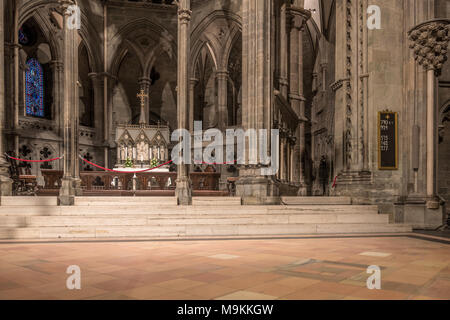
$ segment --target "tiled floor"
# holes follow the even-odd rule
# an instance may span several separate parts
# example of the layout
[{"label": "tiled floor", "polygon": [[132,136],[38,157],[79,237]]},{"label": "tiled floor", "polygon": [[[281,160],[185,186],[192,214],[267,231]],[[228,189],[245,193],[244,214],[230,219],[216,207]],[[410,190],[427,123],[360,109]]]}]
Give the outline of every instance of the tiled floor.
[{"label": "tiled floor", "polygon": [[[195,299],[253,299],[259,300],[285,299],[450,299],[450,245],[448,239],[439,242],[426,240],[427,236],[404,236],[342,237],[322,237],[282,239],[167,241],[120,241],[100,242],[0,243],[0,299],[184,299],[188,300]],[[66,285],[66,268],[71,265],[78,265],[81,269],[81,290],[67,290]],[[381,290],[368,290],[365,284],[370,275],[366,271],[369,265],[378,265],[381,270]]]}]

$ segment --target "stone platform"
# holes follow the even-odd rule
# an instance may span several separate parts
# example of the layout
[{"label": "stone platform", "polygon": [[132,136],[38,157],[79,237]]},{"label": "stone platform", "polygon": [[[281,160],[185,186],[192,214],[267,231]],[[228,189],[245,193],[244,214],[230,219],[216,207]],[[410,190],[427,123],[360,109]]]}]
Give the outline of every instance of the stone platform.
[{"label": "stone platform", "polygon": [[319,234],[390,233],[408,232],[413,231],[409,225],[389,224],[389,215],[379,214],[377,206],[363,205],[351,205],[351,198],[311,198],[293,197],[283,198],[283,205],[275,206],[241,206],[241,198],[225,197],[193,197],[193,206],[177,206],[175,197],[77,197],[74,206],[57,206],[57,197],[2,197],[0,209],[0,239],[68,239],[91,238],[143,238],[174,237],[185,238],[223,236],[263,236]]}]

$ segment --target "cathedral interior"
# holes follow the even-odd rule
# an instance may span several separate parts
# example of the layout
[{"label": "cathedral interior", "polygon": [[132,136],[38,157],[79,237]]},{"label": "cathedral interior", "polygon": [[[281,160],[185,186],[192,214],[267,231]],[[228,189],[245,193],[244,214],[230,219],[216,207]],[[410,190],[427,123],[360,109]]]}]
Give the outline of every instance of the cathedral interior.
[{"label": "cathedral interior", "polygon": [[[224,313],[194,309],[190,300],[414,300],[450,299],[450,64],[447,60],[450,40],[450,0],[0,0],[0,300],[157,300],[138,315],[162,313],[161,319],[254,318],[254,314],[238,314],[245,305],[230,301]],[[270,318],[288,319],[309,307],[317,314],[316,303],[279,305],[270,301],[274,311],[287,316]],[[99,308],[102,317],[108,310],[127,319],[138,305],[111,304]],[[65,316],[67,308],[57,314],[48,304],[19,308],[21,313]],[[417,310],[410,303],[407,308],[391,308],[402,317]],[[318,309],[321,315],[328,310],[335,317],[339,310],[335,305]],[[81,307],[70,309],[71,314],[92,315]],[[345,316],[361,314],[345,304]],[[12,304],[11,313],[17,314],[17,304]],[[158,300],[177,300],[171,305]],[[206,152],[198,159],[197,150]]]},{"label": "cathedral interior", "polygon": [[[215,172],[218,180],[216,191],[229,192],[227,182],[236,178],[235,192],[240,196],[259,199],[259,203],[271,203],[279,196],[352,196],[356,204],[376,204],[400,223],[411,219],[419,226],[439,226],[445,217],[445,201],[450,200],[450,63],[445,64],[447,50],[436,51],[433,79],[414,48],[411,31],[426,21],[435,21],[448,31],[449,3],[445,0],[375,1],[381,8],[381,28],[371,29],[364,27],[369,22],[368,1],[312,0],[201,0],[182,1],[162,0],[101,0],[55,1],[30,0],[26,1],[3,1],[4,56],[2,105],[3,151],[22,159],[48,160],[65,155],[64,161],[18,164],[35,177],[40,188],[49,182],[42,172],[59,171],[64,177],[99,171],[88,162],[79,161],[78,156],[103,167],[112,168],[125,161],[125,149],[119,149],[118,127],[167,128],[169,133],[182,126],[192,131],[194,121],[202,121],[204,130],[214,128],[221,130],[241,128],[280,129],[279,171],[272,177],[260,177],[251,166],[219,165],[199,165],[188,168],[191,172]],[[397,116],[395,165],[386,171],[380,166],[378,139],[378,112],[393,112]],[[65,26],[67,6],[76,4],[80,11],[80,28],[73,32]],[[173,145],[162,133],[163,141],[153,153],[167,157]],[[434,120],[429,121],[426,110],[432,94]],[[153,149],[150,147],[137,160],[151,161]],[[448,35],[437,39],[448,46]],[[99,188],[103,183],[94,177],[93,183]],[[7,176],[2,191],[7,193]],[[50,186],[64,188],[64,182]],[[147,99],[136,98],[140,91]],[[414,211],[413,217],[408,217],[407,211]]]}]

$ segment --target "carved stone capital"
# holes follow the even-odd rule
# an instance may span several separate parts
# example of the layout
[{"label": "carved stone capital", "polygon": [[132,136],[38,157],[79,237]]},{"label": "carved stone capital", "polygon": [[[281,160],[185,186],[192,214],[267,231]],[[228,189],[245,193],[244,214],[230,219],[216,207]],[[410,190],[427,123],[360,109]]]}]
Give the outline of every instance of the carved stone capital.
[{"label": "carved stone capital", "polygon": [[229,75],[229,72],[227,71],[217,71],[215,74],[216,78],[220,80],[227,80]]},{"label": "carved stone capital", "polygon": [[67,9],[72,5],[76,5],[76,1],[72,0],[58,0],[58,5],[57,9],[60,14],[68,16],[72,15],[72,11]]},{"label": "carved stone capital", "polygon": [[285,86],[289,85],[289,81],[287,77],[279,77],[279,79],[278,80],[281,85],[285,85]]},{"label": "carved stone capital", "polygon": [[58,60],[54,60],[50,62],[50,66],[54,71],[59,72],[63,72],[64,70],[64,65],[62,61]]},{"label": "carved stone capital", "polygon": [[179,9],[178,12],[178,19],[180,24],[185,24],[189,23],[191,19],[192,12],[191,10],[183,9]]},{"label": "carved stone capital", "polygon": [[308,10],[292,6],[288,8],[287,13],[287,18],[290,23],[291,30],[293,28],[295,28],[301,30],[303,29],[306,23],[311,17],[311,12]]},{"label": "carved stone capital", "polygon": [[411,42],[410,48],[413,49],[416,61],[427,70],[434,70],[437,76],[439,75],[445,62],[447,61],[447,54],[450,37],[450,20],[446,19],[438,19],[436,20],[431,20],[418,25],[409,31],[408,35]]},{"label": "carved stone capital", "polygon": [[141,87],[145,87],[146,89],[150,87],[152,80],[148,77],[142,77],[138,79],[138,82]]}]

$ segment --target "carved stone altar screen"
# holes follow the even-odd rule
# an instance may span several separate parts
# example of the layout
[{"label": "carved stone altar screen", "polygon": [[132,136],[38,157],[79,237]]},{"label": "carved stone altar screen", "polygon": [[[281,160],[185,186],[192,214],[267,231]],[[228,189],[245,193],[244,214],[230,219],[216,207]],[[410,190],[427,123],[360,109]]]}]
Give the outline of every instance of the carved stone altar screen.
[{"label": "carved stone altar screen", "polygon": [[135,167],[150,167],[153,159],[157,160],[159,164],[167,162],[169,159],[169,145],[168,141],[170,136],[169,127],[164,125],[151,125],[141,124],[139,125],[117,125],[116,129],[117,157],[116,167],[120,168],[125,166],[125,162],[129,159],[132,161]]}]

